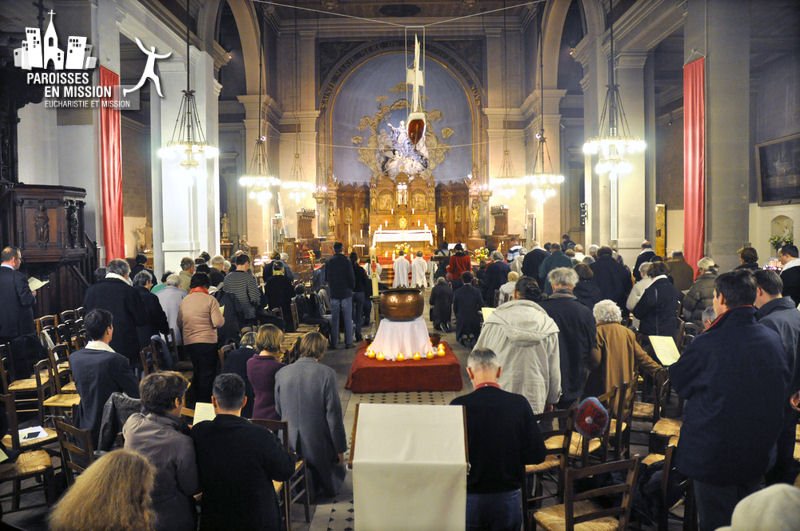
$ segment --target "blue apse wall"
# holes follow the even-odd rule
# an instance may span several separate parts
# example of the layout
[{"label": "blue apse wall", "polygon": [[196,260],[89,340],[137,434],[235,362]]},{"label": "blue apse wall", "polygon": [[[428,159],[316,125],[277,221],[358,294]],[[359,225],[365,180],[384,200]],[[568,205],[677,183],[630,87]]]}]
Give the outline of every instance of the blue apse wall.
[{"label": "blue apse wall", "polygon": [[[367,183],[371,176],[371,170],[359,160],[357,151],[352,141],[353,136],[362,136],[366,145],[370,133],[369,129],[359,131],[358,124],[362,117],[375,115],[378,110],[377,96],[386,96],[385,104],[389,105],[395,100],[405,98],[405,94],[390,92],[392,88],[405,80],[405,56],[401,53],[391,53],[377,56],[365,62],[345,80],[333,104],[333,143],[333,171],[338,181],[352,183]],[[437,61],[429,58],[426,62],[426,111],[440,110],[444,117],[433,125],[441,141],[447,145],[460,147],[451,147],[444,161],[432,171],[437,183],[462,179],[472,171],[472,120],[469,103],[461,83]],[[387,120],[396,127],[406,116],[406,109],[391,112]],[[446,140],[442,138],[441,129],[450,127],[455,133]],[[377,130],[387,127],[383,123]]]}]

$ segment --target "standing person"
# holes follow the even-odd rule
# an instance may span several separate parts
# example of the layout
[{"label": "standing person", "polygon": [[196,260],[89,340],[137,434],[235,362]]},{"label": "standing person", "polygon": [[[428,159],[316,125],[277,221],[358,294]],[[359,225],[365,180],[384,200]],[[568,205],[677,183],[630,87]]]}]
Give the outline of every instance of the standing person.
[{"label": "standing person", "polygon": [[[648,287],[653,283],[653,279],[647,274],[652,266],[654,262],[643,262],[639,267],[639,271],[642,279],[635,282],[626,299],[626,309],[632,312]],[[632,323],[635,329],[638,329],[640,325],[640,320],[633,316]]]},{"label": "standing person", "polygon": [[510,270],[510,266],[506,263],[502,254],[498,251],[494,251],[491,256],[493,262],[487,266],[486,273],[486,292],[487,298],[485,301],[488,306],[495,306],[494,301],[494,294],[495,290],[499,290],[502,285],[507,282]]},{"label": "standing person", "polygon": [[394,275],[392,284],[392,288],[405,288],[409,287],[410,263],[406,258],[403,250],[399,250],[397,258],[393,261],[393,269]]},{"label": "standing person", "polygon": [[780,276],[775,271],[758,270],[754,275],[757,286],[757,292],[754,305],[758,310],[756,316],[760,323],[772,329],[779,334],[784,348],[785,360],[791,374],[790,384],[784,404],[784,425],[777,443],[777,452],[775,464],[768,473],[766,478],[768,484],[780,482],[792,484],[797,476],[798,468],[793,457],[795,442],[795,430],[798,419],[797,411],[792,408],[789,399],[800,387],[800,365],[797,358],[800,345],[800,311],[797,310],[795,301],[791,297],[782,295],[783,284]]},{"label": "standing person", "polygon": [[192,278],[190,292],[181,302],[178,318],[178,325],[182,332],[185,352],[189,355],[193,366],[192,385],[194,402],[210,402],[213,379],[216,373],[218,360],[217,349],[218,335],[216,330],[223,326],[225,321],[216,299],[207,292],[211,282],[207,274],[197,272]]},{"label": "standing person", "polygon": [[679,305],[679,294],[677,290],[667,277],[667,269],[664,262],[653,262],[647,274],[654,282],[646,289],[633,311],[634,316],[640,320],[639,332],[645,335],[674,336],[678,326],[677,312]]},{"label": "standing person", "polygon": [[156,515],[156,531],[193,531],[196,527],[196,514],[193,497],[199,490],[198,474],[194,446],[187,427],[180,416],[185,403],[185,395],[189,382],[179,373],[171,371],[151,373],[140,382],[142,412],[132,414],[125,423],[122,430],[126,449],[136,451],[147,457],[157,470],[153,492],[153,505]]},{"label": "standing person", "polygon": [[598,248],[596,261],[590,265],[594,274],[594,278],[600,288],[603,299],[609,299],[614,301],[621,309],[623,316],[627,315],[626,300],[632,287],[632,279],[629,272],[613,258],[613,250],[607,246]]},{"label": "standing person", "polygon": [[148,271],[144,270],[136,274],[133,279],[133,286],[141,301],[141,309],[146,315],[146,320],[145,324],[137,327],[137,332],[140,349],[149,345],[151,341],[151,337],[160,333],[166,335],[169,331],[169,326],[167,317],[160,304],[158,296],[149,292],[153,285],[153,278]]},{"label": "standing person", "polygon": [[30,355],[35,351],[37,344],[33,313],[33,306],[35,302],[36,292],[29,289],[28,280],[25,274],[18,271],[22,261],[22,255],[20,249],[16,247],[4,247],[0,255],[0,343],[9,343],[11,355],[9,367],[13,379],[24,379],[32,374],[36,357]]},{"label": "standing person", "polygon": [[752,247],[744,247],[739,249],[738,253],[740,260],[740,264],[734,270],[745,269],[752,272],[760,269],[758,262],[758,254],[756,249]]},{"label": "standing person", "polygon": [[210,277],[211,285],[217,287],[224,282],[225,276],[225,261],[223,256],[219,255],[215,255],[215,256],[211,258],[210,264],[211,268],[210,273]]},{"label": "standing person", "polygon": [[221,368],[221,373],[231,373],[236,374],[241,377],[245,384],[245,395],[247,399],[241,414],[246,418],[253,418],[253,406],[255,395],[253,387],[248,377],[247,370],[247,364],[249,359],[257,355],[256,344],[256,333],[252,332],[247,332],[241,336],[238,348],[228,352]]},{"label": "standing person", "polygon": [[153,531],[156,518],[152,506],[152,492],[157,471],[143,455],[133,451],[120,449],[104,454],[81,474],[79,480],[71,486],[54,507],[49,518],[49,530],[54,531],[81,531],[89,529],[101,530],[138,531]]},{"label": "standing person", "polygon": [[344,320],[345,338],[345,348],[353,348],[353,333],[352,310],[353,289],[355,285],[355,277],[352,264],[343,253],[343,243],[335,242],[333,248],[334,254],[327,262],[325,266],[326,280],[330,290],[331,306],[331,344],[333,349],[337,348],[339,342],[340,318]]},{"label": "standing person", "polygon": [[281,420],[275,409],[275,377],[277,372],[286,365],[282,362],[281,345],[284,335],[280,329],[273,325],[261,325],[256,336],[255,345],[257,354],[249,358],[247,362],[247,378],[253,387],[254,399],[253,414],[251,418],[271,420]]},{"label": "standing person", "polygon": [[236,256],[235,261],[235,270],[227,274],[224,281],[222,291],[232,294],[237,300],[238,319],[241,326],[250,326],[256,323],[257,310],[260,305],[261,292],[259,288],[257,280],[250,271],[250,257],[243,253]]},{"label": "standing person", "polygon": [[782,343],[777,333],[756,322],[754,304],[757,291],[756,283],[749,271],[735,271],[719,275],[716,279],[714,305],[718,317],[709,329],[695,338],[684,351],[679,360],[669,368],[671,385],[681,398],[688,400],[680,435],[676,463],[678,470],[693,480],[701,531],[713,530],[730,524],[732,512],[738,501],[757,489],[763,475],[769,467],[776,441],[783,426],[783,418],[789,375]]},{"label": "standing person", "polygon": [[158,284],[154,270],[146,268],[147,258],[144,254],[138,253],[135,258],[135,264],[130,273],[131,278],[135,278],[138,273],[144,271],[148,272],[151,275],[153,287]]},{"label": "standing person", "polygon": [[666,261],[669,273],[677,290],[683,292],[689,289],[693,283],[694,279],[694,271],[690,265],[686,262],[682,251],[673,251],[671,259]]},{"label": "standing person", "polygon": [[435,329],[446,333],[450,333],[450,323],[452,315],[453,291],[447,281],[444,277],[438,277],[434,286],[431,291],[429,300],[431,317],[431,321]]},{"label": "standing person", "polygon": [[783,295],[790,297],[795,301],[800,302],[800,258],[798,258],[798,248],[794,245],[785,245],[780,249],[779,258],[783,268],[780,275],[783,285]]},{"label": "standing person", "polygon": [[115,352],[110,345],[114,334],[113,317],[111,313],[102,309],[95,309],[87,313],[84,319],[84,324],[89,341],[86,346],[70,355],[69,361],[77,391],[81,398],[77,414],[78,428],[91,431],[93,442],[97,443],[100,429],[103,407],[113,392],[122,392],[131,397],[139,397],[137,381],[132,371],[127,357]]},{"label": "standing person", "polygon": [[473,283],[473,275],[469,272],[464,272],[461,276],[462,286],[454,291],[452,308],[456,319],[456,339],[469,349],[481,332],[481,309],[483,305],[483,298],[480,291]]},{"label": "standing person", "polygon": [[86,293],[83,306],[86,312],[96,309],[105,309],[113,315],[115,328],[111,346],[115,351],[126,356],[133,367],[140,366],[139,350],[139,340],[136,327],[147,324],[147,314],[143,310],[139,296],[131,285],[129,277],[130,269],[128,263],[121,259],[114,259],[107,265],[107,272],[104,279],[89,287]]},{"label": "standing person", "polygon": [[717,274],[717,267],[714,261],[709,257],[703,257],[697,262],[698,276],[683,299],[683,316],[686,321],[690,321],[700,326],[704,325],[702,317],[704,309],[711,307],[713,310],[714,287]]},{"label": "standing person", "polygon": [[[463,272],[472,272],[472,268],[471,259],[468,253],[466,253],[461,243],[459,243],[454,246],[454,253],[450,257],[448,265],[448,272],[450,280],[460,282]],[[456,289],[455,284],[453,289]]]},{"label": "standing person", "polygon": [[335,370],[319,363],[325,352],[327,343],[324,337],[315,331],[303,336],[299,346],[300,358],[294,363],[281,369],[276,376],[275,395],[276,409],[281,419],[288,422],[290,445],[293,451],[299,451],[306,462],[312,501],[320,497],[334,497],[339,491],[345,475],[344,456],[347,446],[340,400],[337,390]]},{"label": "standing person", "polygon": [[642,263],[646,262],[650,262],[655,255],[651,242],[647,240],[644,240],[641,245],[641,250],[637,257],[636,261],[634,265],[634,278],[636,282],[642,279],[642,275],[639,273],[640,269],[639,268]]},{"label": "standing person", "polygon": [[553,287],[553,293],[548,299],[541,301],[540,305],[554,321],[558,328],[562,396],[558,404],[559,408],[566,409],[583,396],[585,383],[591,366],[592,352],[597,346],[597,333],[595,320],[591,311],[577,300],[573,293],[579,275],[571,268],[555,268],[548,275],[548,283]]},{"label": "standing person", "polygon": [[281,515],[272,481],[287,481],[295,471],[295,458],[288,454],[272,432],[241,417],[241,411],[246,400],[244,383],[236,374],[221,374],[214,379],[212,402],[217,416],[211,421],[201,422],[193,426],[191,433],[196,451],[202,497],[199,530],[274,530],[281,529]]},{"label": "standing person", "polygon": [[173,331],[175,339],[176,345],[182,345],[182,337],[177,322],[178,315],[180,304],[187,293],[180,288],[180,277],[176,274],[170,274],[162,285],[165,286],[156,295],[163,310],[166,316],[169,328]]},{"label": "standing person", "polygon": [[319,266],[313,271],[312,276],[312,289],[313,293],[317,293],[323,288],[327,287],[326,277],[325,272],[326,258],[320,258],[319,262]]},{"label": "standing person", "polygon": [[594,274],[590,266],[581,262],[575,265],[574,269],[579,278],[578,282],[573,291],[573,293],[579,302],[591,310],[598,301],[602,299],[602,294],[600,288],[594,280]]},{"label": "standing person", "polygon": [[447,267],[449,266],[450,254],[447,242],[441,242],[432,259],[437,263],[436,269],[434,274],[434,278],[446,277],[447,271]]},{"label": "standing person", "polygon": [[195,266],[196,268],[195,260],[190,257],[185,257],[181,259],[180,265],[181,271],[179,272],[180,282],[180,288],[187,292],[189,291],[191,282],[192,275],[195,273]]},{"label": "standing person", "polygon": [[411,264],[411,271],[412,277],[411,286],[422,289],[427,288],[427,271],[428,267],[427,262],[423,257],[422,251],[417,251],[416,255]]},{"label": "standing person", "polygon": [[355,340],[361,342],[363,339],[361,330],[364,322],[364,315],[367,299],[367,291],[370,281],[365,270],[359,263],[358,257],[357,253],[353,252],[348,255],[352,265],[354,276],[353,301],[353,317]]},{"label": "standing person", "polygon": [[528,252],[525,255],[522,266],[522,275],[528,277],[536,279],[536,280],[542,290],[544,282],[539,275],[539,269],[543,261],[548,257],[548,253],[541,247],[537,241],[532,242],[533,248]]},{"label": "standing person", "polygon": [[495,352],[475,349],[469,354],[467,372],[474,388],[472,393],[455,398],[450,405],[463,406],[466,416],[470,467],[468,472],[466,520],[468,529],[484,529],[518,531],[523,523],[521,488],[523,483],[525,465],[543,463],[546,453],[545,445],[533,413],[525,397],[502,390],[497,380],[503,372]]},{"label": "standing person", "polygon": [[504,390],[523,395],[529,402],[534,414],[542,413],[557,403],[561,392],[561,379],[557,325],[537,303],[541,298],[541,292],[535,278],[523,277],[518,280],[513,300],[496,309],[485,322],[475,346],[476,350],[490,350],[496,353],[499,364],[504,368],[499,378],[499,383]]},{"label": "standing person", "polygon": [[293,322],[291,307],[291,302],[294,295],[294,289],[290,280],[286,275],[285,266],[283,262],[279,260],[274,260],[268,268],[272,269],[272,275],[268,277],[264,286],[264,294],[266,304],[270,310],[280,308],[284,320],[286,324],[287,330],[292,331],[296,329],[298,323]]},{"label": "standing person", "polygon": [[551,254],[541,263],[539,271],[539,277],[545,283],[542,289],[544,293],[549,294],[553,291],[552,286],[549,284],[548,279],[549,272],[557,268],[572,268],[572,261],[564,252],[558,244],[551,244]]}]

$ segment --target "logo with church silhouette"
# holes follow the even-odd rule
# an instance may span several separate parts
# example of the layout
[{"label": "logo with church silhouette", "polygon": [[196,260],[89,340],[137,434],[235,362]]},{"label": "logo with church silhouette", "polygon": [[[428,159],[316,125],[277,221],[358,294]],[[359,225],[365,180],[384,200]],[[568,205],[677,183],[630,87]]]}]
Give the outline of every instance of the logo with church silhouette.
[{"label": "logo with church silhouette", "polygon": [[51,65],[54,70],[90,70],[96,68],[97,58],[91,56],[93,45],[87,43],[87,37],[69,35],[66,53],[58,47],[58,37],[53,19],[56,12],[49,10],[50,20],[42,41],[40,28],[32,27],[26,27],[25,32],[26,38],[21,42],[22,46],[14,50],[14,66],[24,70],[41,69],[46,69]]}]

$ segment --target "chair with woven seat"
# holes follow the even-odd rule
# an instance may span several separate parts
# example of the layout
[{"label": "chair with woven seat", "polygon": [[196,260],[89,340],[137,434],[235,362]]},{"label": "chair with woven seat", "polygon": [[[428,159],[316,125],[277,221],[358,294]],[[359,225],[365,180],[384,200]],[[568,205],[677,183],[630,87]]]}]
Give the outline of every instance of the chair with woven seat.
[{"label": "chair with woven seat", "polygon": [[634,376],[633,382],[623,382],[619,389],[616,401],[616,405],[613,409],[609,423],[609,439],[610,445],[613,449],[615,460],[630,457],[630,440],[632,417],[635,399],[635,384],[636,380]]},{"label": "chair with woven seat", "polygon": [[[610,430],[607,428],[601,436],[593,438],[587,438],[576,432],[572,433],[570,448],[569,452],[570,460],[574,462],[580,461],[582,467],[588,466],[589,458],[595,455],[601,463],[607,461],[610,436]],[[618,388],[614,387],[609,391],[597,397],[600,402],[609,412],[609,417],[611,417],[617,395]]]},{"label": "chair with woven seat", "polygon": [[656,422],[650,432],[649,449],[652,452],[662,453],[671,439],[679,437],[683,420],[663,417],[657,422]]},{"label": "chair with woven seat", "polygon": [[56,315],[44,315],[38,318],[34,319],[35,328],[36,328],[37,335],[41,333],[43,329],[51,326],[54,330],[58,323],[58,319]]},{"label": "chair with woven seat", "polygon": [[55,367],[53,383],[57,394],[64,393],[77,393],[74,381],[72,379],[72,374],[69,362],[69,346],[63,342],[47,350],[48,354],[48,358],[51,366]]},{"label": "chair with woven seat", "polygon": [[[48,507],[55,501],[53,463],[50,455],[46,450],[40,449],[45,443],[40,440],[32,441],[20,441],[17,416],[13,398],[11,394],[2,394],[0,398],[5,407],[10,432],[2,439],[4,445],[20,452],[14,462],[0,463],[0,482],[12,481],[12,490],[10,494],[12,501],[12,511],[20,510],[20,498],[23,493],[39,488],[38,483],[26,489],[22,489],[22,481],[31,478],[42,477],[42,486],[45,492],[45,502]],[[49,440],[47,444],[54,442],[57,438]]]},{"label": "chair with woven seat", "polygon": [[95,457],[91,431],[77,428],[56,418],[55,425],[56,431],[61,450],[61,455],[65,477],[68,485],[73,484],[76,476],[82,473],[93,462]]},{"label": "chair with woven seat", "polygon": [[653,402],[635,401],[633,407],[632,420],[649,423],[653,426],[659,420],[662,414],[662,409],[666,399],[666,394],[669,389],[668,382],[669,374],[668,369],[664,368],[655,372],[653,376],[653,383],[654,389]]},{"label": "chair with woven seat", "polygon": [[13,393],[3,393],[3,396],[10,396],[10,402],[3,402],[5,407],[8,420],[9,432],[3,436],[0,441],[5,448],[10,448],[16,451],[25,451],[39,449],[54,443],[58,440],[55,430],[44,426],[42,422],[38,422],[44,431],[44,435],[36,438],[24,439],[19,439],[19,425],[18,421],[19,413],[26,410],[21,410],[16,407],[17,403],[14,399]]},{"label": "chair with woven seat", "polygon": [[[557,498],[559,502],[563,502],[563,491],[566,468],[569,457],[569,452],[574,421],[575,408],[574,406],[566,410],[555,410],[537,415],[536,419],[539,424],[541,434],[545,442],[546,453],[545,460],[538,464],[529,464],[525,466],[524,514],[527,522],[531,513],[543,500],[553,497]],[[556,483],[556,493],[552,495],[543,495],[543,481],[545,474],[553,477]]]},{"label": "chair with woven seat", "polygon": [[[44,419],[44,415],[41,403],[44,399],[44,394],[45,390],[37,386],[37,380],[32,376],[28,378],[13,380],[15,381],[9,383],[10,376],[7,369],[8,357],[10,354],[7,344],[0,344],[0,392],[12,395],[18,413],[36,413],[39,419],[39,423],[43,425]],[[49,380],[46,371],[42,378],[45,383]]]},{"label": "chair with woven seat", "polygon": [[[615,531],[619,529],[628,529],[634,488],[638,471],[639,458],[637,456],[631,459],[575,469],[569,467],[566,472],[564,503],[540,509],[533,514],[533,519],[536,524],[547,530],[559,530],[572,531],[576,529],[584,529],[594,531]],[[593,476],[597,476],[615,473],[626,473],[625,483],[595,488],[579,493],[575,493],[575,485],[577,481]],[[605,507],[591,499],[621,494],[620,501],[609,507]]]},{"label": "chair with woven seat", "polygon": [[[310,495],[308,487],[307,470],[304,459],[299,454],[295,466],[295,472],[287,482],[272,482],[276,487],[276,492],[281,503],[287,531],[291,529],[291,505],[299,502],[303,504],[306,523],[310,521]],[[288,431],[288,422],[262,419],[252,419],[253,423],[264,427],[276,434],[287,452],[290,451]]]},{"label": "chair with woven seat", "polygon": [[41,363],[46,369],[48,380],[47,384],[41,381],[41,373],[37,370],[34,374],[38,387],[46,390],[44,400],[40,403],[45,412],[52,410],[50,415],[45,415],[45,421],[50,417],[59,418],[67,416],[74,418],[74,411],[80,403],[80,396],[76,393],[70,393],[58,392],[55,383],[57,378],[56,369],[48,358],[37,363],[37,367]]}]

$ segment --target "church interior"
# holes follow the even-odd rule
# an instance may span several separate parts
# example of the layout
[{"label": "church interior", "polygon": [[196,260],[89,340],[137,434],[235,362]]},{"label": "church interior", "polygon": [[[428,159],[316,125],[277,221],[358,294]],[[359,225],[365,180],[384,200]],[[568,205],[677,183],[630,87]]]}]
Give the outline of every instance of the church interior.
[{"label": "church interior", "polygon": [[[356,425],[363,426],[363,453],[368,444],[371,404],[443,406],[473,390],[466,364],[478,337],[466,340],[432,318],[434,279],[459,280],[436,272],[442,256],[466,251],[476,275],[494,261],[522,264],[522,252],[570,241],[571,257],[607,245],[630,273],[645,246],[664,259],[681,252],[696,275],[698,260],[711,256],[721,273],[738,267],[744,247],[757,251],[758,265],[781,272],[783,250],[794,245],[800,212],[800,5],[788,0],[6,0],[0,14],[0,244],[19,248],[22,273],[43,281],[31,306],[39,340],[50,323],[53,381],[33,385],[33,403],[62,395],[58,344],[71,354],[81,330],[75,323],[100,270],[119,258],[152,273],[152,285],[184,270],[184,257],[223,257],[232,272],[247,254],[264,303],[275,262],[293,273],[293,286],[318,291],[317,274],[341,252],[363,265],[370,285],[357,311],[356,342],[344,324],[345,349],[330,350],[320,362],[334,370],[351,465],[339,495],[310,505],[285,484],[279,494],[285,529],[402,529],[397,510],[381,514],[379,496],[361,498],[353,461]],[[524,529],[554,529],[533,513],[563,501],[567,469],[654,453],[669,461],[676,432],[654,434],[659,417],[683,419],[684,401],[663,379],[636,374],[641,386],[629,395],[657,413],[627,419],[626,432],[600,459],[580,434],[549,476],[530,471],[527,493],[552,495],[548,502],[522,500]],[[47,473],[26,475],[20,509],[18,477],[8,482],[0,461],[1,521],[15,529],[44,529],[57,496],[47,490],[66,474],[67,456],[61,434],[47,449],[53,459]],[[422,346],[406,347],[408,373],[375,374],[403,359],[370,345],[393,345],[383,324],[397,325],[392,304],[418,305],[419,336],[400,327],[394,334],[412,334]],[[697,529],[692,496],[686,493],[662,519],[621,512],[624,529]],[[277,313],[287,323],[283,347],[290,361],[304,332],[323,330],[304,322],[293,303]],[[48,425],[52,419],[73,419],[78,404],[20,410],[12,425]],[[442,509],[441,526],[419,523],[418,529],[461,529],[467,490],[450,500],[429,498]],[[413,473],[425,460],[395,464],[409,500],[426,501]],[[7,414],[19,404],[4,366],[2,396]],[[397,260],[419,256],[426,262],[419,283],[412,264],[397,275]],[[198,366],[166,339],[190,378]],[[416,285],[423,289],[409,304],[391,291]],[[497,288],[483,305],[500,307]],[[406,387],[374,385],[380,382],[413,381]],[[0,343],[14,340],[0,325]],[[677,350],[690,344],[676,332]],[[225,360],[221,338],[218,373]]]}]

